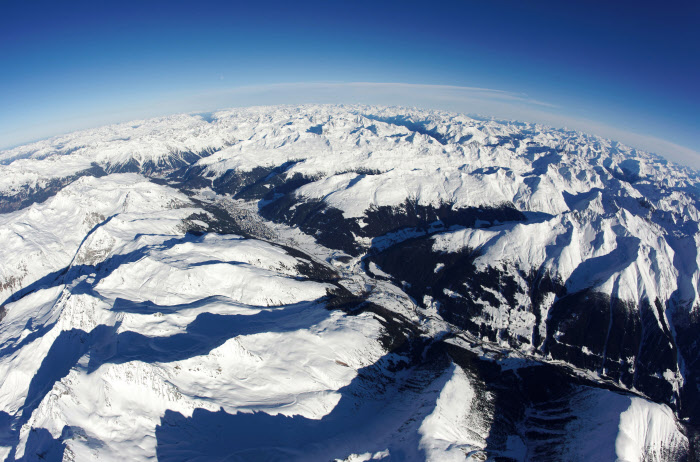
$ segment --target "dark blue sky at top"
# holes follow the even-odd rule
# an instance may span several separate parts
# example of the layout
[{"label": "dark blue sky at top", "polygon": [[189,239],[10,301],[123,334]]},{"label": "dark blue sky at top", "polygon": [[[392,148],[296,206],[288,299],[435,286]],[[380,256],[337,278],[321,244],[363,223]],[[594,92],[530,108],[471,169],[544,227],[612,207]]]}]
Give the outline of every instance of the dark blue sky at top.
[{"label": "dark blue sky at top", "polygon": [[510,1],[393,2],[365,1],[283,2],[141,1],[137,2],[0,0],[0,147],[89,125],[138,113],[160,115],[158,101],[243,86],[295,82],[394,82],[481,87],[511,92],[556,105],[561,115],[588,119],[633,132],[654,136],[700,151],[700,1],[673,2],[557,1]]}]

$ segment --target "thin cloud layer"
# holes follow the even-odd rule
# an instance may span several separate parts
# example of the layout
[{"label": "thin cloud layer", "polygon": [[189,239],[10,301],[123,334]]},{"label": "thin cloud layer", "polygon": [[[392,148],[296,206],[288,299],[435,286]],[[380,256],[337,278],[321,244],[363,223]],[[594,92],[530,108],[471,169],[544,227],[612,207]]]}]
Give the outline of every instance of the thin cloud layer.
[{"label": "thin cloud layer", "polygon": [[[285,104],[290,105],[313,103],[388,105],[393,106],[412,106],[427,109],[436,109],[495,118],[539,123],[555,127],[564,127],[612,139],[662,156],[674,162],[700,169],[700,152],[657,137],[629,132],[606,124],[565,114],[559,105],[534,99],[523,94],[488,88],[402,83],[348,82],[302,82],[244,86],[227,89],[218,89],[195,94],[175,95],[166,100],[149,101],[138,107],[126,107],[117,112],[106,114],[88,114],[79,119],[65,120],[62,125],[47,127],[53,133],[43,133],[39,136],[48,136],[88,127],[179,112],[210,111],[232,107]],[[0,132],[0,145],[10,144],[10,139]]]},{"label": "thin cloud layer", "polygon": [[[487,88],[403,83],[342,82],[308,82],[304,83],[288,83],[237,87],[232,89],[212,91],[191,96],[178,103],[185,110],[212,110],[228,107],[258,105],[319,103],[354,104],[373,104],[403,106],[413,106],[428,109],[437,109],[482,116],[539,123],[555,127],[564,127],[612,139],[634,147],[655,153],[674,162],[700,169],[700,153],[694,150],[661,138],[635,133],[602,123],[565,114],[560,106],[549,102],[537,100],[522,94]],[[178,111],[172,101],[163,101],[162,107],[173,113]]]}]

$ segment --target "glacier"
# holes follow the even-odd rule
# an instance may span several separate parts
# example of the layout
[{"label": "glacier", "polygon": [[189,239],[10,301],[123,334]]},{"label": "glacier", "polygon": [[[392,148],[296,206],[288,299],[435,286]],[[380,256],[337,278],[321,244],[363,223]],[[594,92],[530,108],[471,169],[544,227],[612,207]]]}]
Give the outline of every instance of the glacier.
[{"label": "glacier", "polygon": [[697,460],[700,449],[699,265],[700,179],[697,172],[619,143],[591,135],[539,125],[408,108],[334,105],[235,108],[210,114],[183,114],[80,131],[0,152],[0,456],[6,460],[584,460],[656,461]]}]

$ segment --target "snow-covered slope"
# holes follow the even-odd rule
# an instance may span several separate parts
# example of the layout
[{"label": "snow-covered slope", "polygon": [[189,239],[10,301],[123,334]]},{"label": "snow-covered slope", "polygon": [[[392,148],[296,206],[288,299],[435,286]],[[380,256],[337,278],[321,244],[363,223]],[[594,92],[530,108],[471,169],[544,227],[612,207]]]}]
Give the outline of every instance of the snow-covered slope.
[{"label": "snow-covered slope", "polygon": [[675,460],[695,457],[700,419],[698,254],[700,177],[693,171],[614,142],[579,133],[514,122],[472,119],[458,114],[354,105],[252,108],[140,121],[74,133],[0,153],[0,420],[0,451],[9,460],[146,460],[375,460],[481,460],[501,457],[519,460]]}]

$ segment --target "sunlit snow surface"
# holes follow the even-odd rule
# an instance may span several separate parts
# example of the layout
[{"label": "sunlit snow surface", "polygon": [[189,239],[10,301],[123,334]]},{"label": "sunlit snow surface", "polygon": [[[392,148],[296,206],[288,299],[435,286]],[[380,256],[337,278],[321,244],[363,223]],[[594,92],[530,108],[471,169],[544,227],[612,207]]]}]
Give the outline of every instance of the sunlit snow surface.
[{"label": "sunlit snow surface", "polygon": [[[11,460],[479,460],[501,457],[522,460],[671,460],[693,449],[677,416],[696,418],[687,387],[697,381],[697,359],[673,319],[698,319],[698,178],[694,172],[607,140],[533,125],[471,119],[466,116],[395,108],[308,106],[255,108],[218,112],[208,121],[197,115],[181,115],[79,132],[0,153],[0,399],[0,455]],[[563,295],[590,291],[609,297],[609,319],[588,324],[603,331],[600,343],[574,343],[560,312]],[[476,278],[496,268],[507,292],[483,285],[465,324],[445,311],[474,287],[440,286],[444,274],[463,271],[447,257],[465,254]],[[417,264],[431,282],[419,298],[416,284],[402,281],[400,246],[417,242],[430,257]],[[507,211],[503,220],[484,215],[461,225],[407,220],[440,207],[454,211]],[[616,303],[640,319],[638,350],[630,353],[616,342]],[[657,341],[647,326],[657,329],[673,363],[659,359],[642,372],[655,382],[637,382],[645,345]],[[550,373],[566,383],[566,393],[541,396],[536,376]],[[533,270],[562,286],[535,300],[530,275]],[[334,218],[313,225],[293,215],[311,204]],[[521,409],[505,399],[516,394],[529,402]],[[536,361],[550,361],[554,369],[538,369]],[[610,366],[614,353],[623,359]]]}]

